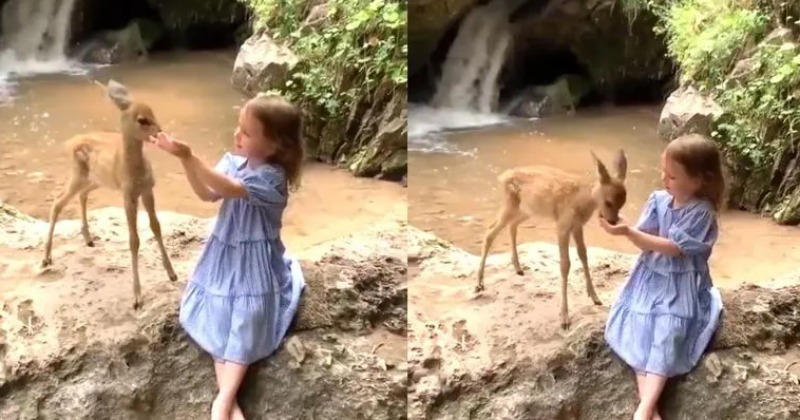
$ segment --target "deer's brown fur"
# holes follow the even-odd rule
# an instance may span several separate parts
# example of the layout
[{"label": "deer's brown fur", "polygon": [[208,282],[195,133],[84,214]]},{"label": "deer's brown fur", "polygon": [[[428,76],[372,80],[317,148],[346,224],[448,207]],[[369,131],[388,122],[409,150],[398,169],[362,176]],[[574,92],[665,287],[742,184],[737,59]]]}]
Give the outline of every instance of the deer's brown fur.
[{"label": "deer's brown fur", "polygon": [[498,179],[503,189],[503,202],[496,218],[486,230],[478,272],[477,292],[484,290],[483,276],[486,258],[496,235],[508,225],[512,249],[512,262],[517,274],[522,275],[523,271],[519,262],[517,250],[517,230],[519,225],[534,214],[550,217],[556,222],[558,241],[561,278],[561,325],[564,330],[569,328],[567,293],[567,280],[570,267],[569,250],[570,236],[574,239],[580,261],[583,267],[587,293],[596,305],[602,305],[594,289],[588,264],[583,227],[597,210],[603,218],[614,225],[619,219],[619,212],[626,202],[627,194],[624,182],[627,170],[627,161],[624,151],[620,150],[615,159],[616,175],[612,177],[602,162],[592,153],[599,179],[594,183],[586,183],[574,175],[548,166],[533,166],[513,168],[502,173]]},{"label": "deer's brown fur", "polygon": [[171,281],[177,278],[162,239],[160,224],[156,214],[153,190],[155,183],[151,165],[143,153],[144,142],[152,135],[157,134],[161,129],[152,109],[146,103],[135,101],[131,98],[126,87],[112,80],[106,86],[100,85],[114,104],[121,110],[120,121],[121,131],[79,134],[64,142],[72,158],[72,169],[69,180],[51,207],[49,228],[42,265],[46,267],[52,264],[52,244],[55,225],[64,206],[78,194],[80,201],[82,226],[81,232],[87,246],[94,247],[94,241],[89,231],[87,219],[87,203],[89,194],[95,189],[103,187],[121,191],[129,233],[129,246],[131,254],[134,300],[134,310],[141,306],[141,295],[138,265],[139,239],[137,229],[138,202],[140,198],[149,217],[151,229],[158,244],[163,265]]}]

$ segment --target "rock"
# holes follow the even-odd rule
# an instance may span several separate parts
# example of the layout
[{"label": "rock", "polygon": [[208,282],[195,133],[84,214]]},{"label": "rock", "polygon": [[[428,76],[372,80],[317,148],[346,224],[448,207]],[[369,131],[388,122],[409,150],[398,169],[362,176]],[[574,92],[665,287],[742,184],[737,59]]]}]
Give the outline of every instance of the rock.
[{"label": "rock", "polygon": [[[408,228],[408,245],[414,258],[410,260],[409,333],[409,419],[457,419],[465,418],[606,420],[631,418],[637,402],[634,378],[629,368],[608,349],[603,337],[608,305],[612,302],[618,285],[624,280],[635,256],[598,249],[588,250],[593,280],[605,307],[595,307],[585,295],[580,272],[573,265],[570,275],[569,305],[573,328],[562,334],[558,325],[558,293],[545,293],[559,290],[558,251],[556,245],[536,243],[519,245],[520,260],[535,267],[526,267],[526,277],[513,276],[509,264],[509,253],[489,255],[486,268],[486,292],[475,301],[465,298],[473,285],[458,277],[462,274],[474,275],[478,258],[414,228]],[[721,290],[725,307],[721,329],[695,371],[669,382],[658,407],[664,419],[790,420],[800,416],[800,381],[787,367],[797,359],[800,329],[800,286],[777,289],[745,286],[735,290]]]},{"label": "rock", "polygon": [[271,37],[264,32],[260,32],[253,35],[241,46],[235,60],[231,82],[234,87],[251,96],[273,89],[281,89],[289,79],[291,71],[298,62],[298,58],[291,50],[273,41]]},{"label": "rock", "polygon": [[146,0],[156,10],[169,31],[170,38],[180,45],[186,45],[193,36],[203,37],[228,36],[247,19],[247,8],[245,2],[236,0]]},{"label": "rock", "polygon": [[[17,274],[5,272],[7,266],[35,266],[40,258],[40,247],[28,246],[43,237],[48,225],[3,206],[0,210],[0,279],[4,284],[0,304],[0,368],[0,419],[60,418],[181,419],[207,418],[209,406],[216,393],[213,363],[183,332],[178,320],[178,303],[184,285],[163,281],[151,237],[142,232],[141,270],[144,307],[136,314],[129,308],[130,288],[129,269],[106,270],[101,277],[93,267],[103,267],[128,258],[126,229],[120,209],[97,209],[89,212],[94,234],[106,238],[99,253],[88,253],[80,243],[78,220],[66,220],[57,225],[56,270],[45,279],[24,277],[29,270],[23,267]],[[405,349],[406,312],[404,227],[398,224],[382,225],[305,252],[300,258],[308,287],[301,302],[300,312],[284,345],[273,355],[251,367],[238,398],[247,418],[402,419],[407,413]],[[210,221],[161,211],[159,215],[168,249],[178,272],[187,273],[200,249]],[[393,352],[379,357],[371,333],[383,330],[381,344],[390,336],[397,337]],[[41,294],[36,287],[44,282],[49,293]]]},{"label": "rock", "polygon": [[579,76],[571,75],[564,75],[549,85],[539,86],[532,86],[523,90],[506,108],[507,112],[512,115],[527,118],[537,118],[574,112],[581,99],[590,91],[590,83]]},{"label": "rock", "polygon": [[378,176],[388,180],[399,181],[407,171],[407,102],[406,89],[402,86],[396,86],[386,82],[377,88],[375,92],[368,92],[361,98],[354,102],[347,121],[325,121],[318,135],[308,135],[311,139],[308,154],[326,162],[343,166],[357,176],[369,177]]},{"label": "rock", "polygon": [[692,85],[686,85],[673,92],[668,98],[659,118],[658,127],[658,136],[665,141],[669,141],[682,135],[694,133],[710,136],[713,128],[713,122],[723,114],[722,108],[711,98],[705,95]]},{"label": "rock", "polygon": [[149,50],[161,36],[163,32],[162,28],[156,23],[146,19],[134,19],[126,26],[117,30],[102,31],[92,35],[87,39],[77,44],[73,49],[72,57],[82,62],[100,64],[117,64],[123,62],[135,60],[142,60],[147,58]]}]

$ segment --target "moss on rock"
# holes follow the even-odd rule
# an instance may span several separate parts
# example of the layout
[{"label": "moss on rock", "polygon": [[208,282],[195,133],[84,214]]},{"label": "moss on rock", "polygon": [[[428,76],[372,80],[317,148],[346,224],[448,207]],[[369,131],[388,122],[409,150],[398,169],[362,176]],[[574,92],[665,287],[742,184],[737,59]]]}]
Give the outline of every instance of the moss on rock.
[{"label": "moss on rock", "polygon": [[[278,42],[292,50],[299,60],[284,86],[272,89],[301,106],[306,118],[305,136],[307,153],[310,157],[343,166],[358,176],[382,175],[389,178],[399,178],[391,171],[406,165],[395,162],[403,156],[397,152],[406,148],[405,115],[407,68],[406,2],[394,0],[330,0],[326,2],[283,0],[244,0],[255,14],[257,27],[265,27],[268,34]],[[387,165],[390,156],[394,160]]]},{"label": "moss on rock", "polygon": [[800,224],[800,190],[797,185],[800,180],[796,162],[800,159],[798,128],[800,124],[800,46],[795,24],[800,10],[797,1],[779,2],[764,0],[741,1],[735,0],[624,0],[628,10],[648,9],[658,16],[660,22],[657,29],[665,33],[669,52],[680,67],[682,82],[695,84],[722,108],[724,114],[714,122],[712,135],[725,152],[730,163],[731,185],[729,198],[732,205],[752,211],[770,215],[780,224]]}]

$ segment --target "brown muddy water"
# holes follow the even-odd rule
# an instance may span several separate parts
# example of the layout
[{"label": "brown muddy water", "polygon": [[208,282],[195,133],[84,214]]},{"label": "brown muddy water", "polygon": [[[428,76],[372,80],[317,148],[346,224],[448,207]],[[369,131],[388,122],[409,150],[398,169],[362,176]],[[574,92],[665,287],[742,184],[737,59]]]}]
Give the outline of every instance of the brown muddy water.
[{"label": "brown muddy water", "polygon": [[[61,142],[73,135],[88,131],[118,129],[118,112],[101,90],[85,76],[63,75],[39,75],[20,80],[15,89],[16,100],[0,106],[0,199],[35,217],[46,220],[53,199],[65,182],[70,169],[70,160]],[[246,99],[231,87],[230,77],[236,51],[171,53],[152,56],[148,62],[127,64],[98,69],[91,77],[103,82],[113,78],[126,85],[133,96],[150,104],[165,130],[190,143],[197,154],[212,166],[231,144],[238,111]],[[284,221],[284,237],[290,249],[305,248],[352,232],[387,218],[406,219],[406,191],[399,184],[356,178],[344,171],[324,164],[310,163],[306,166],[302,188],[291,199]],[[146,153],[151,160],[157,177],[156,208],[201,216],[214,216],[219,204],[201,202],[193,194],[186,181],[179,161],[166,154],[148,147]],[[122,206],[119,192],[101,189],[91,193],[89,207]],[[63,212],[61,218],[77,218],[79,206],[76,198]]]},{"label": "brown muddy water", "polygon": [[[623,147],[628,157],[628,201],[622,213],[630,221],[636,220],[650,192],[661,187],[659,157],[664,145],[657,137],[656,130],[660,107],[631,107],[579,111],[576,115],[443,133],[420,140],[411,140],[409,187],[409,224],[429,231],[479,256],[484,229],[496,215],[501,196],[497,180],[499,173],[513,166],[546,164],[593,179],[596,175],[589,149],[593,150],[610,167],[615,151]],[[745,212],[729,211],[720,218],[721,234],[711,259],[714,282],[721,286],[735,286],[745,282],[762,283],[798,270],[800,266],[800,228],[777,226],[769,219]],[[588,245],[633,253],[638,250],[624,239],[607,235],[594,220],[588,223],[585,234]],[[519,242],[540,241],[555,243],[555,231],[552,221],[533,217],[519,227]],[[508,252],[511,246],[505,229],[494,243],[492,253]],[[423,114],[425,124],[437,119]],[[572,258],[578,261],[573,249]],[[509,274],[513,273],[509,260]]]}]

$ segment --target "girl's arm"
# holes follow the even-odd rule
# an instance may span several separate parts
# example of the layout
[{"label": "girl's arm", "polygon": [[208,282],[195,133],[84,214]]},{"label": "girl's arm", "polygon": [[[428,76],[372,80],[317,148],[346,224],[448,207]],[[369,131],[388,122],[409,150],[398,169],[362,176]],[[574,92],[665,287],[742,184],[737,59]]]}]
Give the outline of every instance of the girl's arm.
[{"label": "girl's arm", "polygon": [[198,181],[206,187],[212,190],[211,194],[216,198],[243,198],[249,195],[242,183],[223,174],[218,172],[193,155],[181,159],[182,163],[186,169],[188,178],[190,172],[196,177]]},{"label": "girl's arm", "polygon": [[187,179],[189,182],[193,191],[202,201],[209,202],[217,201],[220,197],[215,191],[208,187],[199,177],[195,169],[185,160],[180,160],[185,171]]},{"label": "girl's arm", "polygon": [[643,251],[652,251],[675,257],[682,254],[681,250],[676,243],[669,239],[654,235],[629,226],[625,234],[625,235],[631,242]]}]

